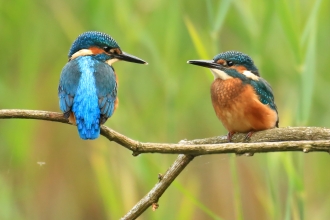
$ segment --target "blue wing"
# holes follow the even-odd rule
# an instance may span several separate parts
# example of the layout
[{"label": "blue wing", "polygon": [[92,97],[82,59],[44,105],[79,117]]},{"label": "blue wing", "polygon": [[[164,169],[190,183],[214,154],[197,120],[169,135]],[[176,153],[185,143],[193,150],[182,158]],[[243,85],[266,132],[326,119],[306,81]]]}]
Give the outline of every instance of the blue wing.
[{"label": "blue wing", "polygon": [[79,80],[81,76],[81,73],[78,66],[78,62],[76,60],[72,60],[65,65],[62,71],[58,88],[58,93],[60,109],[65,113],[69,113],[71,109],[73,104],[73,99],[76,93],[79,84]]},{"label": "blue wing", "polygon": [[[278,113],[276,105],[274,101],[274,97],[272,89],[270,85],[267,81],[260,77],[259,76],[259,80],[251,80],[250,82],[252,86],[255,90],[258,95],[260,100],[263,104],[268,105],[274,110]],[[279,120],[278,118],[276,125],[278,128],[278,124]]]},{"label": "blue wing", "polygon": [[113,113],[115,109],[115,104],[117,97],[117,85],[116,76],[113,68],[109,65],[105,63],[101,62],[100,62],[96,64],[95,65],[95,70],[96,70],[94,74],[96,87],[97,89],[97,94],[99,101],[99,106],[101,113],[101,124],[103,124]]},{"label": "blue wing", "polygon": [[[98,103],[101,113],[101,124],[103,124],[113,113],[115,109],[115,104],[117,96],[117,87],[116,76],[113,68],[109,65],[103,62],[95,62],[93,65],[96,90],[97,88]],[[58,91],[60,109],[65,113],[70,112],[72,107],[74,98],[79,84],[79,80],[81,76],[81,71],[79,67],[78,59],[74,59],[66,64],[62,71],[59,84]]]},{"label": "blue wing", "polygon": [[251,80],[251,84],[255,90],[259,97],[261,102],[264,104],[268,105],[273,109],[277,111],[276,104],[275,106],[273,92],[271,87],[268,83],[267,81],[260,77],[258,81],[254,80]]}]

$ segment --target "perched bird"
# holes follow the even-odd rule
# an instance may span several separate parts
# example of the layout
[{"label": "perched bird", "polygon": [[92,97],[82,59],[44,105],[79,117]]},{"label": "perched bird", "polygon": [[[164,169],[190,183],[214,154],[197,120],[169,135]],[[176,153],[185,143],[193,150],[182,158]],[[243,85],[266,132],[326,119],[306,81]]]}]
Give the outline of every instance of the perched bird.
[{"label": "perched bird", "polygon": [[117,43],[113,38],[106,34],[94,31],[81,33],[73,43],[68,54],[69,60],[62,71],[58,88],[58,92],[60,109],[64,112],[64,116],[72,123],[77,125],[79,135],[83,139],[94,139],[98,137],[100,133],[100,125],[104,124],[109,117],[113,114],[118,104],[117,91],[117,77],[112,66],[113,63],[120,60],[142,64],[147,64],[144,60],[123,52]]},{"label": "perched bird", "polygon": [[240,52],[232,51],[227,51],[217,55],[211,60],[189,60],[187,63],[209,68],[214,76],[214,80],[211,87],[211,97],[213,106],[216,114],[224,126],[229,132],[227,136],[230,142],[233,134],[237,132],[247,133],[246,139],[252,136],[253,132],[278,127],[279,119],[276,104],[275,106],[273,93],[271,87],[266,80],[260,77],[258,70],[253,61],[249,56]]}]

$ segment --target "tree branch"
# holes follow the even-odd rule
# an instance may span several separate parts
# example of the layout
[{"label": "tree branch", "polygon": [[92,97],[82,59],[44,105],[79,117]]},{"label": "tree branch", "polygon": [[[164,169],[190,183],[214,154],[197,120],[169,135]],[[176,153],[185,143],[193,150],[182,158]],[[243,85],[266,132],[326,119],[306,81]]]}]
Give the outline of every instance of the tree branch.
[{"label": "tree branch", "polygon": [[70,124],[68,120],[64,116],[63,118],[63,113],[51,112],[47,111],[31,110],[11,109],[3,109],[1,110],[0,111],[0,119],[12,119],[16,118],[25,119],[30,119],[45,120],[49,121],[60,122]]},{"label": "tree branch", "polygon": [[[235,134],[233,138],[233,143],[228,143],[226,136],[221,136],[203,139],[191,140],[192,141],[182,140],[179,144],[163,143],[145,143],[133,140],[105,126],[101,126],[101,134],[108,139],[117,143],[132,151],[134,156],[144,153],[180,154],[198,155],[232,153],[240,154],[249,153],[260,153],[286,151],[295,151],[310,152],[317,151],[330,152],[330,129],[314,127],[292,127],[271,129],[254,133],[248,142],[242,143],[245,137],[245,134]],[[60,122],[70,124],[63,114],[54,112],[30,110],[14,110],[0,110],[0,118],[8,119],[9,118],[20,118],[44,120]]]},{"label": "tree branch", "polygon": [[[134,156],[143,153],[180,154],[176,160],[156,185],[151,189],[149,193],[136,204],[122,219],[126,220],[138,218],[151,204],[155,210],[158,206],[157,201],[174,180],[190,162],[196,155],[213,154],[218,154],[231,153],[252,155],[257,153],[288,151],[301,151],[305,153],[315,151],[330,152],[330,129],[314,127],[292,127],[271,129],[254,133],[248,142],[242,143],[246,134],[235,134],[232,139],[234,143],[228,143],[226,136],[221,136],[203,139],[189,140],[181,140],[179,144],[161,143],[144,143],[129,138],[105,126],[101,126],[101,134],[108,139],[117,143],[132,151]],[[70,124],[68,120],[61,113],[44,111],[30,110],[23,110],[14,109],[10,110],[0,110],[0,119],[8,119],[17,118],[46,120]]]},{"label": "tree branch", "polygon": [[157,183],[134,207],[121,219],[124,220],[128,220],[135,219],[141,215],[148,207],[153,206],[154,210],[158,208],[158,201],[161,196],[174,180],[189,163],[193,160],[194,156],[190,155],[182,155],[181,153],[175,161],[163,176],[161,176],[159,183]]}]

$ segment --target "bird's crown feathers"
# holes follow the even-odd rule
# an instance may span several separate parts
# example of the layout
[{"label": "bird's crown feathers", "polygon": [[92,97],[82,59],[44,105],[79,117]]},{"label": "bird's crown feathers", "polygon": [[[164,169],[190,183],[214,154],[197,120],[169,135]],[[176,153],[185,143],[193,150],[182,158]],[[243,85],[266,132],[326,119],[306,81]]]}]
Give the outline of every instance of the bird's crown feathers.
[{"label": "bird's crown feathers", "polygon": [[72,55],[80,50],[84,49],[88,49],[93,46],[96,46],[102,48],[106,47],[113,48],[120,48],[116,41],[110,36],[104,33],[95,31],[89,31],[83,33],[77,37],[77,39],[73,42],[68,55],[69,59]]}]

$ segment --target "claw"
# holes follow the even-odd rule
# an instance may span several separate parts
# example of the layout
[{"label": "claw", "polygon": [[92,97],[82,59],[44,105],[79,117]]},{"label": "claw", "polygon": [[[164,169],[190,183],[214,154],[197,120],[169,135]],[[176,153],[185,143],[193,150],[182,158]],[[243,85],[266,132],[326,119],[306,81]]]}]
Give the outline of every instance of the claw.
[{"label": "claw", "polygon": [[246,141],[251,138],[251,137],[254,133],[254,131],[249,131],[251,132],[248,132],[244,139],[244,141]]},{"label": "claw", "polygon": [[228,142],[231,142],[231,140],[233,136],[236,132],[228,132],[227,136]]},{"label": "claw", "polygon": [[63,116],[68,119],[69,119],[71,112],[72,111],[68,111],[64,113],[63,112]]},{"label": "claw", "polygon": [[100,119],[100,123],[98,124],[102,125],[106,122],[108,118],[104,115],[101,115]]}]

